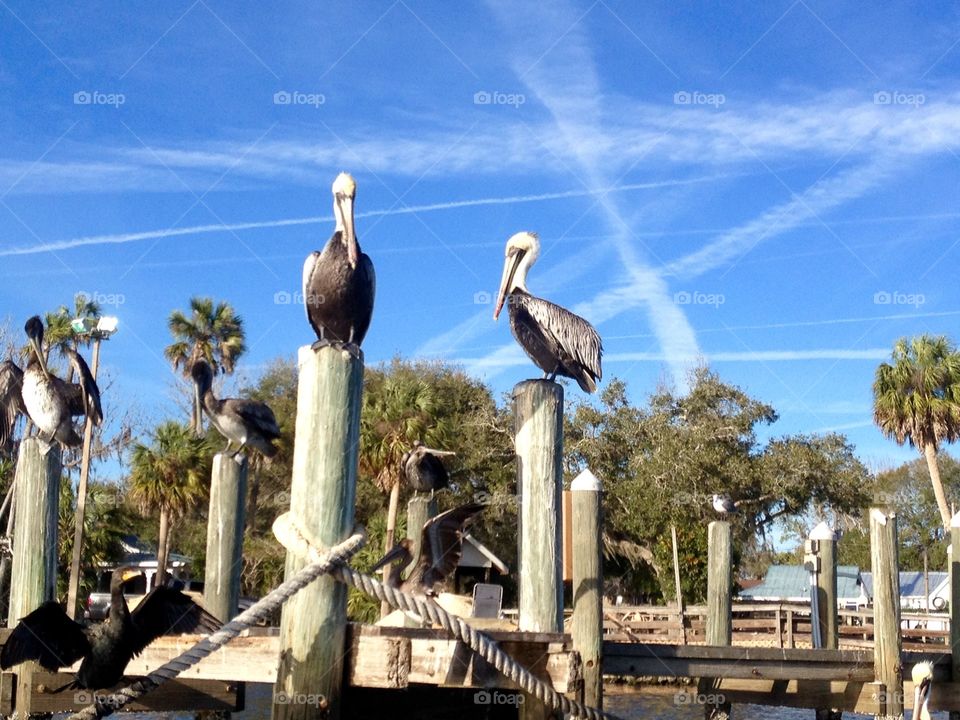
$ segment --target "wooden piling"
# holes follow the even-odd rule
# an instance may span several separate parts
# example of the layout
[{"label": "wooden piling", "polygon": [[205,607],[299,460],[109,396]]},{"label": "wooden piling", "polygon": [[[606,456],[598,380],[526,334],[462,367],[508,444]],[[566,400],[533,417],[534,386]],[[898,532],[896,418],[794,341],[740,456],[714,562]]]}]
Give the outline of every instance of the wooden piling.
[{"label": "wooden piling", "polygon": [[204,605],[208,611],[223,622],[230,620],[237,613],[240,588],[247,480],[249,463],[245,455],[233,457],[218,452],[213,459],[211,478],[207,536],[204,593]]},{"label": "wooden piling", "polygon": [[583,670],[584,690],[583,702],[587,705],[598,709],[602,709],[602,638],[603,634],[602,585],[603,579],[600,536],[602,528],[601,511],[602,488],[600,480],[588,470],[584,470],[571,482],[572,508],[572,527],[577,539],[573,549],[573,610],[572,637],[574,649],[579,652]]},{"label": "wooden piling", "polygon": [[[330,547],[344,540],[353,530],[363,373],[363,361],[338,348],[328,346],[315,351],[307,345],[298,351],[299,378],[290,508],[294,521],[310,540],[323,547]],[[346,629],[346,587],[324,575],[284,604],[280,633],[281,657],[274,697],[272,717],[276,720],[298,720],[304,718],[340,718]],[[304,560],[288,552],[285,577],[289,578],[305,565]]]},{"label": "wooden piling", "polygon": [[437,514],[437,507],[436,500],[427,495],[421,495],[417,494],[408,501],[407,508],[407,538],[411,540],[413,544],[411,550],[412,556],[411,565],[407,568],[408,572],[420,556],[423,526],[426,522]]},{"label": "wooden piling", "polygon": [[[711,521],[708,526],[708,564],[706,644],[716,646],[728,646],[732,644],[732,526],[726,521]],[[701,681],[700,688],[708,697],[712,695],[716,696],[716,702],[706,702],[705,707],[705,716],[712,720],[721,720],[731,717],[731,703],[714,691],[717,681]]]},{"label": "wooden piling", "polygon": [[[18,621],[43,603],[55,598],[57,561],[59,488],[61,477],[61,452],[59,446],[53,445],[45,455],[37,438],[24,438],[20,445],[15,475],[15,489],[16,518],[14,528],[8,627],[15,627]],[[30,714],[31,675],[38,666],[31,662],[23,665],[18,669],[15,696],[18,700],[17,715],[25,718]]]},{"label": "wooden piling", "polygon": [[901,662],[900,601],[896,514],[872,507],[869,512],[870,518],[871,561],[873,580],[874,610],[874,655],[876,692],[880,702],[880,712],[875,716],[879,720],[902,718],[904,710],[903,685]]},{"label": "wooden piling", "polygon": [[[821,522],[810,533],[809,540],[816,562],[816,599],[818,610],[819,635],[821,640],[821,647],[827,649],[839,649],[837,587],[836,534],[825,522]],[[833,708],[822,708],[815,711],[816,720],[840,720],[842,712]]]},{"label": "wooden piling", "polygon": [[[953,682],[960,682],[960,513],[953,515],[950,526],[951,542],[948,549],[949,565],[949,574],[951,591],[950,604],[950,641]],[[960,711],[950,711],[950,720],[960,720]]]},{"label": "wooden piling", "polygon": [[[517,459],[517,485],[520,496],[520,512],[518,536],[519,550],[519,577],[518,624],[521,631],[544,632],[558,632],[562,630],[563,597],[562,572],[562,515],[563,391],[559,384],[548,380],[528,380],[517,384],[513,392],[515,423],[515,448]],[[520,708],[520,716],[526,720],[551,717],[551,711],[528,694]]]}]

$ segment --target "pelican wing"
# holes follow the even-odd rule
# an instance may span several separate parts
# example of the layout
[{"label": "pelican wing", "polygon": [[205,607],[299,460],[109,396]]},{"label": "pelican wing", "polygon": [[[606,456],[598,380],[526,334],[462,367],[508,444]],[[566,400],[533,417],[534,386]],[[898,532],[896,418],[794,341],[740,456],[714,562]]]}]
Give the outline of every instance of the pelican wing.
[{"label": "pelican wing", "polygon": [[0,362],[0,450],[8,448],[18,416],[26,413],[21,394],[23,374],[22,370],[10,360]]},{"label": "pelican wing", "polygon": [[320,252],[314,251],[309,254],[305,260],[302,273],[302,293],[305,313],[309,323],[310,321],[310,316],[309,312],[310,304],[309,300],[311,296],[311,279],[318,260],[320,256]]},{"label": "pelican wing", "polygon": [[71,665],[90,651],[89,642],[81,626],[69,618],[63,608],[55,601],[48,601],[22,619],[8,637],[0,651],[0,668],[5,669],[29,660],[34,660],[47,670],[55,671],[62,667]]},{"label": "pelican wing", "polygon": [[376,290],[376,276],[372,261],[368,255],[361,253],[357,265],[357,281],[361,287],[366,287],[370,290],[362,295],[362,306],[357,308],[356,314],[357,322],[354,332],[354,339],[359,344],[365,336],[371,322]]},{"label": "pelican wing", "polygon": [[271,439],[280,438],[280,430],[272,410],[268,405],[259,401],[238,399],[231,401],[233,408],[245,424],[255,427],[263,435]]},{"label": "pelican wing", "polygon": [[530,295],[521,295],[517,302],[525,312],[518,312],[515,317],[517,323],[533,336],[543,335],[545,340],[557,348],[560,360],[571,373],[576,373],[578,369],[584,370],[583,377],[575,377],[584,390],[592,392],[596,389],[595,382],[602,378],[601,359],[603,350],[601,338],[593,326],[583,318],[547,300]]},{"label": "pelican wing", "polygon": [[65,352],[79,381],[74,385],[69,395],[71,414],[75,416],[82,415],[89,417],[95,427],[102,423],[103,418],[99,388],[86,362],[77,352],[69,348]]},{"label": "pelican wing", "polygon": [[462,536],[464,528],[468,526],[476,515],[484,509],[483,505],[476,503],[468,503],[444,512],[431,519],[423,526],[421,548],[421,564],[427,568],[427,577],[440,578],[448,577],[456,568],[460,560],[462,549]]},{"label": "pelican wing", "polygon": [[167,634],[179,634],[197,632],[213,633],[221,627],[221,623],[183,592],[170,587],[160,586],[151,591],[131,613],[131,619],[134,629],[131,645],[135,655],[139,653],[157,637]]}]

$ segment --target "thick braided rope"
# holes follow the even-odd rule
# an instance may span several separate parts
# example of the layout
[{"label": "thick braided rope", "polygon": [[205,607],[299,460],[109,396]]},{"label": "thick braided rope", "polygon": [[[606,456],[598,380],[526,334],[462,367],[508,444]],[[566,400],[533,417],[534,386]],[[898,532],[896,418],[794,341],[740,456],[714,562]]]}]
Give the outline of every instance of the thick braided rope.
[{"label": "thick braided rope", "polygon": [[98,698],[93,704],[70,716],[68,720],[97,720],[113,713],[168,680],[172,679],[227,643],[253,624],[267,619],[288,599],[322,575],[330,573],[334,568],[348,561],[367,542],[362,528],[358,528],[355,534],[322,556],[318,556],[292,578],[286,581],[217,631],[177,657],[152,672],[144,678],[106,697]]}]

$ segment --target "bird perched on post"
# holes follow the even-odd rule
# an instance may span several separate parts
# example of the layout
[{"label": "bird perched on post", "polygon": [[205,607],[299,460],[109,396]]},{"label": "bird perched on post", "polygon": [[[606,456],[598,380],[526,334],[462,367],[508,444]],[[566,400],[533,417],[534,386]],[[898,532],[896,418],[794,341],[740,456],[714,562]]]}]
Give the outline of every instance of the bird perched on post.
[{"label": "bird perched on post", "polygon": [[335,230],[322,252],[313,251],[307,258],[303,268],[303,294],[307,318],[319,338],[314,348],[335,344],[357,353],[369,327],[375,298],[375,274],[372,262],[366,254],[362,253],[356,235],[354,221],[354,201],[356,193],[356,182],[348,173],[339,173],[333,184]]},{"label": "bird perched on post", "polygon": [[68,347],[64,351],[78,379],[78,383],[69,383],[51,374],[47,366],[42,347],[44,332],[43,323],[39,316],[33,316],[26,322],[25,327],[32,351],[22,378],[21,394],[23,405],[28,415],[39,430],[39,436],[47,451],[54,440],[67,447],[78,447],[83,440],[74,427],[72,417],[77,416],[87,416],[94,426],[99,426],[103,419],[99,389],[85,361],[76,351]]},{"label": "bird perched on post", "polygon": [[600,336],[590,323],[566,309],[529,293],[526,284],[527,273],[538,257],[540,246],[536,233],[520,232],[512,236],[506,244],[504,268],[493,317],[497,319],[506,301],[512,332],[517,341],[531,359],[544,373],[544,378],[552,380],[558,375],[573,378],[586,393],[596,392],[596,381],[602,378],[601,359],[603,349]]},{"label": "bird perched on post", "polygon": [[266,403],[248,399],[217,399],[212,391],[213,370],[205,360],[198,360],[191,369],[191,374],[195,384],[195,389],[201,400],[201,406],[219,432],[227,439],[227,445],[223,452],[230,455],[233,442],[239,446],[232,454],[235,458],[248,445],[270,458],[277,454],[277,449],[273,442],[279,438],[281,433],[273,412]]},{"label": "bird perched on post", "polygon": [[119,568],[111,575],[110,604],[107,621],[84,627],[71,619],[56,601],[48,601],[19,621],[0,650],[0,668],[5,669],[32,659],[46,669],[54,672],[83,658],[74,682],[58,690],[77,687],[91,690],[111,687],[122,679],[127,663],[160,635],[195,632],[215,632],[220,626],[220,622],[178,589],[160,586],[149,592],[131,613],[128,608],[122,588],[125,581],[140,574],[134,568]]},{"label": "bird perched on post", "polygon": [[435,491],[448,487],[449,483],[449,475],[440,458],[453,456],[457,453],[426,447],[421,441],[416,440],[411,449],[402,456],[400,465],[405,479],[409,485],[415,492],[422,493],[429,491],[432,496]]},{"label": "bird perched on post", "polygon": [[712,504],[715,511],[723,515],[729,514],[737,512],[739,504],[726,495],[713,494]]},{"label": "bird perched on post", "polygon": [[[418,558],[412,558],[413,541],[408,538],[404,539],[380,559],[371,570],[371,574],[391,563],[397,563],[396,568],[387,582],[403,591],[428,596],[436,596],[438,587],[456,570],[461,556],[463,535],[465,530],[484,506],[478,503],[468,503],[446,511],[430,519],[424,524],[421,535],[421,550]],[[407,579],[400,584],[399,571],[416,561]]]}]

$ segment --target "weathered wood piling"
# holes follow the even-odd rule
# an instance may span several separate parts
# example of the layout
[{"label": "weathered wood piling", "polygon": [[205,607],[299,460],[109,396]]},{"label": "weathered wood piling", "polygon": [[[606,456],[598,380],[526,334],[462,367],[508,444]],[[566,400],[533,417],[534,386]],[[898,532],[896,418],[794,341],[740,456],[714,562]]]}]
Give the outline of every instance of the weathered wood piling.
[{"label": "weathered wood piling", "polygon": [[[323,547],[330,547],[344,540],[353,531],[363,373],[363,360],[341,349],[301,347],[298,358],[299,378],[291,493],[291,513],[297,526],[313,542]],[[346,587],[329,577],[322,577],[285,603],[281,621],[281,661],[273,700],[273,719],[296,720],[303,718],[340,718],[346,629]],[[305,565],[306,561],[288,552],[286,563],[286,578],[290,577]]]},{"label": "weathered wood piling", "polygon": [[602,589],[603,580],[600,535],[602,526],[601,515],[602,485],[598,478],[588,470],[584,470],[571,482],[572,508],[572,528],[577,540],[573,545],[573,612],[572,637],[575,651],[579,652],[583,669],[584,689],[583,703],[598,709],[602,708],[602,638],[603,634]]},{"label": "weathered wood piling", "polygon": [[[728,521],[711,521],[708,526],[708,572],[706,638],[707,645],[718,646],[729,646],[732,642],[732,528]],[[701,691],[708,696],[715,695],[705,705],[705,716],[710,719],[719,720],[731,717],[731,703],[714,692],[715,682],[700,683]]]},{"label": "weathered wood piling", "polygon": [[[562,574],[562,517],[563,389],[558,383],[546,380],[528,380],[517,384],[513,392],[515,423],[515,448],[517,459],[517,485],[520,496],[519,541],[519,595],[518,606],[520,631],[558,632],[562,630],[563,597]],[[521,717],[528,719],[551,717],[549,709],[528,695],[521,708]]]},{"label": "weathered wood piling", "polygon": [[[806,545],[813,564],[816,575],[815,596],[812,600],[816,602],[818,611],[817,620],[819,627],[820,648],[837,650],[839,646],[837,588],[836,534],[825,522],[821,522],[811,532]],[[815,711],[816,720],[840,720],[842,713],[838,710],[831,708],[820,708]]]},{"label": "weathered wood piling", "polygon": [[[62,466],[60,448],[55,445],[44,454],[38,438],[24,438],[20,445],[15,474],[15,499],[17,514],[14,528],[8,627],[15,627],[19,619],[31,612],[44,602],[55,597],[57,573],[58,521],[59,490]],[[18,700],[17,712],[22,718],[30,714],[31,675],[38,666],[31,662],[20,666],[17,675],[16,696]]]},{"label": "weathered wood piling", "polygon": [[415,495],[407,503],[407,537],[412,543],[411,551],[412,555],[411,565],[407,569],[411,569],[420,555],[422,540],[422,530],[425,523],[437,514],[437,505],[435,499],[429,496],[421,495]]},{"label": "weathered wood piling", "polygon": [[[960,512],[951,517],[950,534],[951,541],[948,550],[950,586],[951,590],[950,607],[950,638],[952,677],[955,681],[960,680]],[[960,711],[950,711],[950,720],[960,720]]]},{"label": "weathered wood piling", "polygon": [[904,710],[903,683],[901,656],[899,569],[897,543],[897,520],[895,512],[889,512],[872,507],[869,512],[870,525],[871,564],[873,579],[874,618],[874,645],[875,687],[879,702],[880,711],[876,716],[878,720],[902,718]]},{"label": "weathered wood piling", "polygon": [[246,455],[230,456],[218,452],[214,457],[212,466],[208,521],[204,593],[205,609],[225,623],[237,613],[239,598],[245,516],[245,503],[249,463]]}]

